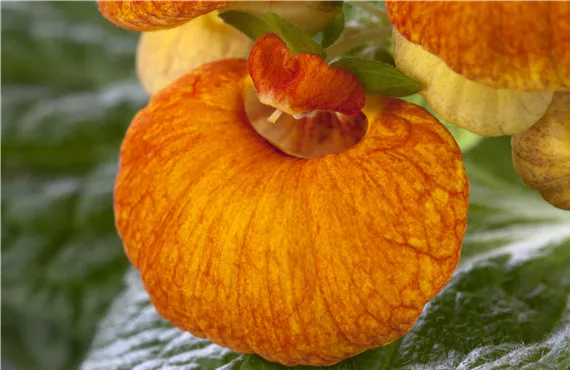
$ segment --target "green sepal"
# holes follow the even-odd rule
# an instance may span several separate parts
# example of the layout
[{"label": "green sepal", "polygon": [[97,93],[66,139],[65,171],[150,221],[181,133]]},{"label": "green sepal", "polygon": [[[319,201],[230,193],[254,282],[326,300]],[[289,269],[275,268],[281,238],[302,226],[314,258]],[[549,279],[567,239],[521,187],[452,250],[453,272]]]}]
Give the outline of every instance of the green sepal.
[{"label": "green sepal", "polygon": [[407,96],[419,92],[422,88],[421,84],[397,69],[393,66],[376,60],[353,57],[343,57],[331,63],[332,67],[342,68],[351,72],[354,76],[358,78],[363,85],[367,93],[395,97]]},{"label": "green sepal", "polygon": [[235,11],[229,11],[220,14],[219,17],[227,24],[237,29],[254,41],[265,34],[274,32],[271,26],[262,18],[245,12]]},{"label": "green sepal", "polygon": [[273,33],[280,37],[287,45],[292,54],[309,53],[317,55],[324,59],[326,57],[326,53],[323,47],[313,40],[312,36],[303,31],[273,12],[269,12],[262,17],[259,17],[248,13],[236,11],[230,11],[219,14],[224,22],[239,30],[254,41],[265,34],[269,34]]},{"label": "green sepal", "polygon": [[322,32],[320,45],[324,48],[327,48],[334,44],[339,38],[344,31],[345,23],[345,18],[343,6],[339,6],[335,15],[332,21],[328,25]]},{"label": "green sepal", "polygon": [[306,32],[302,31],[292,24],[273,12],[268,12],[263,18],[273,29],[276,34],[285,42],[293,55],[304,53],[309,53],[317,55],[324,59],[326,56],[326,52],[323,47],[313,40],[313,38]]}]

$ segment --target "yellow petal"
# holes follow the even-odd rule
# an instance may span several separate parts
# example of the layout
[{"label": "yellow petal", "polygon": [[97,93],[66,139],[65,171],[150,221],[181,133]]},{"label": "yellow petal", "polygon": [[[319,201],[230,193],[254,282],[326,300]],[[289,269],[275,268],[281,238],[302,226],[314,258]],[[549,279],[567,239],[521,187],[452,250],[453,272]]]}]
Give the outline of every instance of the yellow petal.
[{"label": "yellow petal", "polygon": [[232,58],[246,58],[253,42],[240,32],[222,22],[220,18],[213,12],[196,18],[178,27],[166,30],[146,32],[141,35],[137,52],[137,74],[144,88],[152,95],[182,75],[203,64],[216,60]]},{"label": "yellow petal", "polygon": [[390,20],[398,31],[413,43],[420,45],[446,62],[450,68],[468,79],[496,88],[506,88],[531,91],[561,91],[570,90],[570,1],[387,1],[386,5]]},{"label": "yellow petal", "polygon": [[466,224],[469,187],[458,146],[444,126],[422,108],[398,99],[371,97],[363,110],[371,124],[368,132],[360,142],[344,152],[308,160],[289,157],[273,147],[253,130],[244,111],[243,93],[247,76],[246,60],[225,60],[202,66],[160,91],[133,120],[121,148],[120,167],[115,190],[115,212],[117,225],[129,259],[135,265],[158,312],[179,327],[240,352],[255,352],[270,360],[286,364],[331,365],[365,350],[389,343],[410,330],[426,305],[449,281],[457,264]]},{"label": "yellow petal", "polygon": [[544,199],[553,205],[561,209],[570,210],[570,93],[556,93],[550,107],[542,119],[526,131],[512,137],[512,147],[514,168],[526,184],[541,193]]},{"label": "yellow petal", "polygon": [[421,93],[433,108],[447,121],[481,136],[495,136],[516,134],[525,130],[538,121],[544,114],[552,99],[553,92],[528,92],[506,89],[496,89],[469,80],[451,70],[441,59],[425,50],[420,46],[412,43],[405,38],[394,29],[394,57],[397,65],[403,72],[419,81],[424,87]]}]

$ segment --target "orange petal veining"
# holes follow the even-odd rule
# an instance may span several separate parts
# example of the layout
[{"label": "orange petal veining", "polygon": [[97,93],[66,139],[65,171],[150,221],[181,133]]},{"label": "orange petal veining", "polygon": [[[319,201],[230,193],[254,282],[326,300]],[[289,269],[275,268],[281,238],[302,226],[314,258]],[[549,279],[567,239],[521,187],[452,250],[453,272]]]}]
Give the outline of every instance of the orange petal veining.
[{"label": "orange petal veining", "polygon": [[100,11],[104,17],[114,24],[123,28],[135,31],[150,31],[166,29],[176,27],[194,18],[221,8],[232,2],[230,1],[97,1]]},{"label": "orange petal veining", "polygon": [[422,108],[398,99],[371,97],[363,109],[371,128],[361,141],[347,151],[305,161],[285,155],[253,131],[244,111],[243,91],[248,69],[243,60],[226,60],[205,65],[184,76],[154,96],[146,108],[136,115],[121,147],[120,167],[115,190],[115,219],[128,256],[137,269],[158,312],[179,328],[240,352],[255,352],[270,360],[286,364],[331,365],[367,349],[390,343],[410,330],[428,302],[447,284],[457,264],[466,224],[469,187],[458,146],[446,128]]},{"label": "orange petal veining", "polygon": [[432,108],[436,111],[448,122],[482,136],[497,136],[517,134],[526,130],[534,124],[544,115],[552,100],[553,92],[531,92],[512,89],[497,89],[469,80],[453,71],[438,57],[430,53],[420,46],[409,41],[395,30],[393,34],[394,46],[394,59],[399,69],[422,84],[424,89],[420,92],[426,99]]},{"label": "orange petal veining", "polygon": [[254,45],[248,59],[248,69],[258,95],[259,100],[264,104],[273,106],[292,115],[319,110],[337,112],[347,115],[358,115],[365,103],[365,94],[363,86],[358,79],[347,70],[331,67],[320,57],[312,54],[304,53],[292,56],[286,44],[277,36],[273,34],[267,34],[258,39]]},{"label": "orange petal veining", "polygon": [[386,4],[390,20],[401,34],[411,41],[422,46],[445,61],[451,69],[469,79],[492,87],[536,91],[570,90],[570,1],[475,1],[471,2],[459,1],[387,1]]}]

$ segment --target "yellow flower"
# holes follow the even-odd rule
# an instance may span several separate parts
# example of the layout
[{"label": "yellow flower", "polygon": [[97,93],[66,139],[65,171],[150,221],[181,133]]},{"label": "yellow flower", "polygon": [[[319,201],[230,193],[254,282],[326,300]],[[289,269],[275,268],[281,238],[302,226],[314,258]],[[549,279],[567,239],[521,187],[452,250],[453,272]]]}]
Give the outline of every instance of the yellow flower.
[{"label": "yellow flower", "polygon": [[553,92],[570,89],[570,27],[567,21],[570,16],[570,2],[522,2],[510,1],[488,2],[405,2],[391,1],[387,3],[390,20],[395,25],[395,59],[400,68],[423,83],[425,87],[423,94],[430,103],[446,120],[480,135],[493,136],[520,133],[539,120],[546,110],[552,99]]},{"label": "yellow flower", "polygon": [[[119,170],[115,191],[115,219],[129,259],[139,272],[156,310],[177,327],[242,353],[255,353],[282,364],[330,365],[368,349],[388,344],[410,330],[428,302],[448,283],[457,264],[466,224],[469,188],[459,148],[446,128],[423,108],[399,99],[368,96],[361,100],[362,85],[348,72],[331,67],[309,54],[291,55],[276,35],[259,38],[248,61],[236,59],[208,63],[190,72],[153,96],[147,107],[136,115],[122,144]],[[286,154],[277,147],[309,140],[311,148],[328,148],[303,160]],[[278,107],[301,116],[295,118],[284,111],[269,124],[267,118]],[[284,127],[287,135],[273,137],[272,144],[263,137]],[[341,140],[355,129],[360,130],[357,141]],[[276,128],[260,134],[259,121]],[[296,154],[303,146],[285,146]]]},{"label": "yellow flower", "polygon": [[144,87],[151,95],[155,93],[189,71],[205,63],[228,58],[242,58],[247,56],[253,43],[248,37],[222,21],[215,12],[198,17],[180,26],[171,29],[147,32],[142,33],[138,46],[136,63],[138,77]]},{"label": "yellow flower", "polygon": [[[435,110],[451,123],[483,136],[513,135],[515,167],[523,180],[542,194],[546,200],[558,207],[567,209],[570,202],[570,189],[567,181],[558,181],[556,186],[552,187],[552,177],[563,178],[570,167],[570,149],[566,138],[570,117],[568,111],[560,108],[560,101],[567,101],[566,95],[570,88],[570,1],[545,2],[498,1],[488,2],[461,2],[439,1],[410,2],[388,1],[387,7],[390,20],[394,25],[394,57],[399,68],[422,83],[424,87],[421,93]],[[544,143],[567,143],[555,151]],[[553,122],[566,129],[546,129]],[[549,169],[545,168],[544,157],[549,157]],[[525,153],[524,165],[520,153]],[[545,171],[551,175],[538,176]]]},{"label": "yellow flower", "polygon": [[134,31],[142,32],[137,52],[137,74],[144,88],[152,95],[187,72],[205,63],[226,58],[245,58],[249,53],[253,42],[240,32],[222,21],[218,16],[218,12],[236,10],[262,15],[269,11],[279,14],[304,30],[313,33],[324,28],[334,15],[335,7],[333,3],[324,1],[310,2],[284,1],[240,1],[236,2],[226,1],[98,1],[99,7],[103,16],[116,25]]}]

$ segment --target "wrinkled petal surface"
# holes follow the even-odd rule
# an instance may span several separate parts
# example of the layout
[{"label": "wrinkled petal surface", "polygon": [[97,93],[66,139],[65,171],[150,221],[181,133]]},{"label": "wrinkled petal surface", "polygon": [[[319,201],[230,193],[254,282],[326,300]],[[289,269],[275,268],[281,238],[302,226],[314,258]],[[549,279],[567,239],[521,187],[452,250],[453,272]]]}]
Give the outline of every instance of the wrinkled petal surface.
[{"label": "wrinkled petal surface", "polygon": [[115,195],[115,219],[129,259],[140,271],[145,286],[157,311],[178,327],[240,352],[255,352],[268,359],[288,365],[300,364],[327,365],[396,339],[410,330],[426,305],[450,279],[458,261],[468,206],[468,184],[459,148],[447,130],[423,108],[397,99],[370,98],[363,111],[372,125],[362,141],[345,152],[309,160],[295,159],[277,150],[255,132],[245,117],[243,97],[247,72],[246,61],[228,60],[202,66],[155,95],[147,106],[134,119],[123,142]]},{"label": "wrinkled petal surface", "polygon": [[234,28],[222,22],[217,15],[211,13],[199,17],[176,28],[160,31],[146,32],[141,35],[137,52],[137,73],[142,84],[151,95],[170,83],[182,75],[201,65],[212,61],[231,58],[245,58],[249,53],[253,43],[250,39]]},{"label": "wrinkled petal surface", "polygon": [[111,22],[120,27],[135,31],[151,31],[172,28],[181,25],[194,18],[221,8],[232,2],[230,1],[98,1],[99,8],[103,16]]},{"label": "wrinkled petal surface", "polygon": [[540,192],[544,199],[553,205],[561,209],[570,210],[570,93],[556,93],[550,107],[542,119],[528,130],[512,137],[512,147],[514,168],[526,184]]},{"label": "wrinkled petal surface", "polygon": [[451,69],[469,79],[497,88],[507,88],[537,91],[570,90],[570,2],[566,1],[410,1],[387,1],[386,4],[390,20],[401,34],[414,43],[418,44],[445,61]]},{"label": "wrinkled petal surface", "polygon": [[248,60],[248,69],[258,95],[259,100],[264,104],[270,105],[290,114],[298,114],[318,110],[338,112],[348,115],[358,115],[365,103],[365,91],[359,80],[347,70],[331,67],[319,56],[303,53],[293,56],[285,43],[277,36],[273,34],[267,34],[258,39],[253,47]]},{"label": "wrinkled petal surface", "polygon": [[446,120],[451,123],[482,136],[497,136],[517,134],[524,131],[534,124],[543,116],[552,100],[553,92],[531,92],[509,89],[496,89],[467,79],[453,71],[438,57],[428,52],[420,46],[412,43],[394,30],[394,58],[398,68],[421,83],[424,87],[421,93],[435,110]]},{"label": "wrinkled petal surface", "polygon": [[303,1],[98,1],[99,8],[103,16],[116,25],[134,31],[153,31],[167,29],[179,26],[201,15],[220,9],[242,11],[259,16],[263,16],[270,11],[275,13],[286,19],[304,31],[314,33],[324,29],[333,18],[336,13],[338,3],[327,1],[313,1],[309,2]]}]

